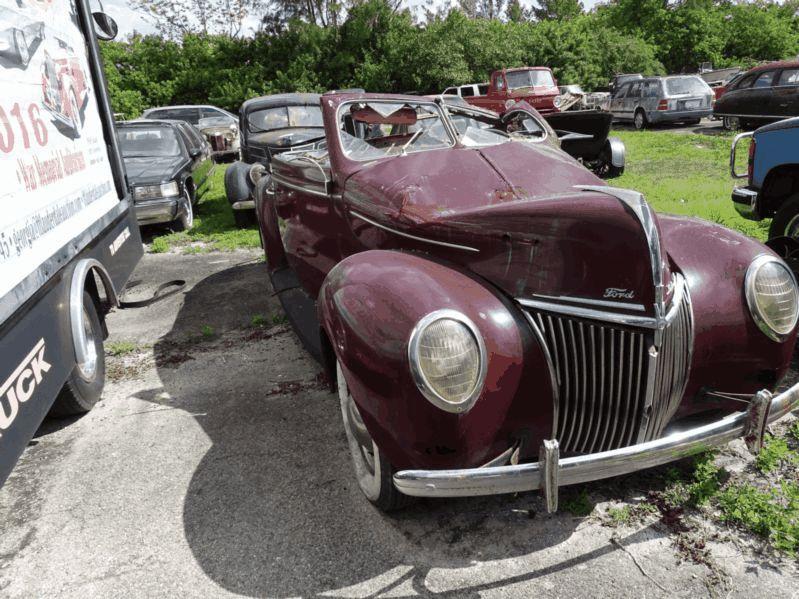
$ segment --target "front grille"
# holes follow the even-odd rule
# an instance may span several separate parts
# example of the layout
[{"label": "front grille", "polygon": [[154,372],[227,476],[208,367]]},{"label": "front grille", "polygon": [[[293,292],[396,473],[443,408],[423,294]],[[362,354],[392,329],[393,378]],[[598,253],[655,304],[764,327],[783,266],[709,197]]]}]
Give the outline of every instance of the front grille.
[{"label": "front grille", "polygon": [[687,380],[692,344],[692,315],[687,290],[673,318],[663,331],[659,350],[654,351],[655,331],[623,326],[597,320],[573,317],[539,309],[527,309],[532,324],[537,327],[550,355],[557,381],[558,399],[555,431],[561,450],[570,453],[591,453],[618,448],[658,438],[679,405]]}]

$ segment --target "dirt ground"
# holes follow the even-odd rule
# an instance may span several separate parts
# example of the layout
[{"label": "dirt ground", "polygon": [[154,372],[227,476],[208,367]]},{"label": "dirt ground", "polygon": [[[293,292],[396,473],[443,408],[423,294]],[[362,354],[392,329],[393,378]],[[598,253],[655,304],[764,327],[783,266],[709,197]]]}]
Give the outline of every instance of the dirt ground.
[{"label": "dirt ground", "polygon": [[[141,597],[145,596],[358,597],[797,597],[799,592],[797,564],[776,554],[748,534],[716,525],[700,513],[686,514],[679,528],[652,513],[622,524],[612,524],[606,514],[611,507],[638,502],[664,484],[665,468],[562,491],[561,506],[586,498],[592,513],[580,517],[566,509],[548,516],[538,494],[441,501],[420,501],[400,513],[384,516],[363,499],[352,474],[337,401],[320,378],[321,370],[304,351],[283,318],[258,252],[146,255],[135,272],[129,298],[147,297],[160,282],[176,278],[188,279],[185,291],[147,308],[117,311],[110,315],[108,348],[127,348],[106,360],[110,379],[101,403],[84,418],[45,422],[0,493],[0,595],[7,597]],[[742,444],[735,441],[721,455],[731,469],[746,467],[748,458]]]}]

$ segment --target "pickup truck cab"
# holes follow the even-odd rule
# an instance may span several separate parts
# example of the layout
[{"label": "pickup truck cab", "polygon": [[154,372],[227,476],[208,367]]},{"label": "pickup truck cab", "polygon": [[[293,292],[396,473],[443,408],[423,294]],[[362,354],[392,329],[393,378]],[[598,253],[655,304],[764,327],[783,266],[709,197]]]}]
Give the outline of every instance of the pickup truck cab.
[{"label": "pickup truck cab", "polygon": [[[772,217],[769,233],[769,240],[784,236],[799,240],[799,118],[792,118],[763,126],[755,131],[738,135],[731,146],[730,169],[733,177],[747,180],[747,185],[734,188],[731,200],[739,214],[748,219],[757,221]],[[747,173],[737,173],[735,167],[736,152],[740,141],[751,138]]]},{"label": "pickup truck cab", "polygon": [[[487,93],[468,96],[458,93],[470,104],[502,114],[511,106],[520,101],[525,101],[542,114],[558,112],[556,99],[560,94],[559,88],[551,70],[546,67],[523,67],[495,71],[492,75],[488,86]],[[474,86],[479,91],[484,85]]]}]

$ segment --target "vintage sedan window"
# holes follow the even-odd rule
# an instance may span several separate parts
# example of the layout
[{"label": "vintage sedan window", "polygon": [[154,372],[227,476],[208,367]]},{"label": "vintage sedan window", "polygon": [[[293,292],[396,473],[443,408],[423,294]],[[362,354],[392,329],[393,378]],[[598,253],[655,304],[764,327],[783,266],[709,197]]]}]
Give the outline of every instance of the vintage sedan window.
[{"label": "vintage sedan window", "polygon": [[530,70],[528,71],[512,71],[506,73],[507,82],[510,89],[515,89],[525,87],[542,86],[553,87],[555,83],[550,71],[538,70]]},{"label": "vintage sedan window", "polygon": [[175,130],[169,127],[155,127],[151,128],[139,127],[118,127],[117,134],[120,149],[124,157],[147,157],[151,156],[166,157],[177,156],[181,154],[181,146]]},{"label": "vintage sedan window", "polygon": [[799,69],[786,69],[782,71],[779,80],[778,85],[782,86],[789,85],[799,85]]},{"label": "vintage sedan window", "polygon": [[753,87],[756,88],[762,88],[771,87],[773,80],[776,71],[766,71],[759,76],[755,81]]},{"label": "vintage sedan window", "polygon": [[374,102],[352,102],[344,104],[339,108],[339,123],[341,144],[345,154],[350,158],[356,160],[370,160],[422,151],[451,147],[454,143],[442,119],[441,111],[436,104],[428,102],[411,102],[405,103],[372,101]]},{"label": "vintage sedan window", "polygon": [[492,129],[491,124],[472,118],[463,114],[451,114],[450,118],[458,133],[462,144],[466,146],[481,146],[496,145],[510,141],[509,137],[496,129]]},{"label": "vintage sedan window", "polygon": [[265,132],[279,129],[309,127],[323,127],[321,108],[317,106],[284,106],[255,111],[248,115],[248,127],[251,132]]}]

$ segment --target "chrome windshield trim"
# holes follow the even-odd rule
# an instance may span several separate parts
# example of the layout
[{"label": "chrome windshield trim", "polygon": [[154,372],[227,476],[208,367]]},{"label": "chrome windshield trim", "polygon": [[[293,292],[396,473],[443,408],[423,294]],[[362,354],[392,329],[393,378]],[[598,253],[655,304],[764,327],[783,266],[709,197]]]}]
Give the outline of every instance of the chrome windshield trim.
[{"label": "chrome windshield trim", "polygon": [[355,211],[350,211],[350,215],[371,225],[393,234],[413,240],[424,243],[432,244],[448,248],[479,253],[480,250],[475,248],[421,237],[402,232],[388,227],[377,222]]},{"label": "chrome windshield trim", "polygon": [[544,301],[565,302],[584,304],[591,306],[598,306],[615,308],[633,311],[645,311],[645,305],[636,303],[611,301],[588,298],[568,296],[553,296],[541,294],[533,294],[533,297]]},{"label": "chrome windshield trim", "polygon": [[607,186],[580,185],[575,187],[582,191],[592,191],[609,195],[616,198],[629,207],[638,220],[646,237],[650,256],[650,263],[655,291],[655,306],[656,316],[660,317],[664,314],[665,308],[664,304],[665,300],[664,277],[660,239],[653,212],[642,194],[637,191]]}]

